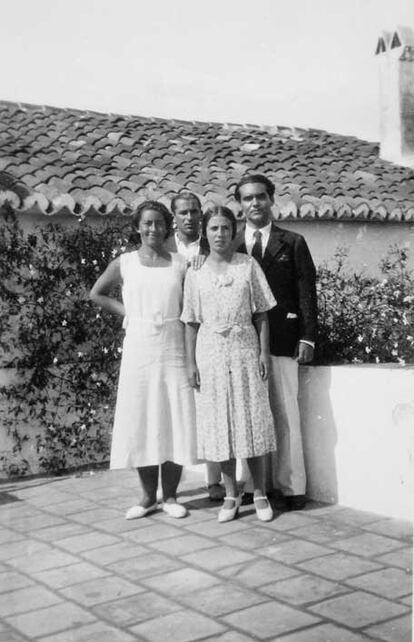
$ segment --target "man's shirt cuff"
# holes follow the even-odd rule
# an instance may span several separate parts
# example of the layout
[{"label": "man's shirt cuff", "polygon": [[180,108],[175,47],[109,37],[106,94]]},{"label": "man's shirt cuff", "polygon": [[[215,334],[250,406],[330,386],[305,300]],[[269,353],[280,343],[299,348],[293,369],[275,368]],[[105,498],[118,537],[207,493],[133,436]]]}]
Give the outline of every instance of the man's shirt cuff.
[{"label": "man's shirt cuff", "polygon": [[306,344],[310,346],[314,349],[315,347],[315,342],[313,341],[302,339],[300,339],[299,342],[302,343]]}]

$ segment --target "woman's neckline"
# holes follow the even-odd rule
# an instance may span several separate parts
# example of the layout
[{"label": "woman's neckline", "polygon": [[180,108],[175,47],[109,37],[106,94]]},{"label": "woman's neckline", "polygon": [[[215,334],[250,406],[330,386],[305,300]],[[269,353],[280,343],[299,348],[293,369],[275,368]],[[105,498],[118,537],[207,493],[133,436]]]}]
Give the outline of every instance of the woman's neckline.
[{"label": "woman's neckline", "polygon": [[222,275],[226,274],[229,269],[231,265],[234,261],[236,256],[236,252],[233,252],[233,253],[229,261],[224,261],[216,263],[213,263],[213,265],[223,265],[225,266],[223,270],[216,270],[211,267],[213,262],[209,261],[209,257],[208,256],[204,264],[208,269],[210,272],[216,275]]},{"label": "woman's neckline", "polygon": [[[152,269],[156,268],[157,269],[165,269],[170,267],[173,263],[172,253],[168,252],[166,253],[169,255],[169,259],[162,257],[158,256],[155,258],[153,263],[149,262],[151,261],[149,258],[147,264],[142,261],[142,258],[138,250],[136,250],[136,255],[140,266],[145,268]],[[164,261],[164,264],[160,265],[156,265],[156,261],[160,260],[160,259]]]}]

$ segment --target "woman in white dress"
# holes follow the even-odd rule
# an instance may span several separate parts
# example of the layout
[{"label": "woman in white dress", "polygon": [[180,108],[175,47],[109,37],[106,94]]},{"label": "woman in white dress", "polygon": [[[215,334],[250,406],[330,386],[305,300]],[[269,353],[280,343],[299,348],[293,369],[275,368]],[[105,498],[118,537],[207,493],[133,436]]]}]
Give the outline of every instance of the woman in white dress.
[{"label": "woman in white dress", "polygon": [[236,517],[240,502],[235,475],[236,459],[246,459],[253,478],[255,506],[258,518],[263,521],[272,520],[272,510],[265,494],[263,455],[276,450],[274,423],[269,403],[267,380],[269,352],[267,311],[275,306],[276,302],[260,267],[254,258],[234,252],[233,243],[236,232],[236,219],[229,208],[217,206],[206,212],[203,221],[203,231],[209,243],[210,253],[200,270],[189,269],[185,281],[183,312],[181,318],[186,324],[186,343],[189,379],[196,392],[198,455],[201,459],[220,462],[227,496],[217,518],[221,523]]},{"label": "woman in white dress", "polygon": [[[184,506],[176,502],[176,493],[183,466],[196,463],[196,441],[194,395],[187,378],[185,363],[184,326],[180,319],[186,262],[177,254],[169,253],[164,247],[164,242],[172,228],[172,216],[164,204],[154,201],[147,201],[139,206],[133,217],[133,226],[140,236],[141,244],[138,250],[123,254],[111,262],[92,288],[89,298],[107,311],[123,316],[125,332],[112,439],[110,468],[114,469],[125,468],[136,468],[141,482],[141,496],[137,505],[127,510],[126,519],[142,518],[158,508],[156,495],[160,467],[163,498],[162,509],[172,517],[184,517],[187,512]],[[111,295],[111,290],[118,284],[122,284],[122,303]]]}]

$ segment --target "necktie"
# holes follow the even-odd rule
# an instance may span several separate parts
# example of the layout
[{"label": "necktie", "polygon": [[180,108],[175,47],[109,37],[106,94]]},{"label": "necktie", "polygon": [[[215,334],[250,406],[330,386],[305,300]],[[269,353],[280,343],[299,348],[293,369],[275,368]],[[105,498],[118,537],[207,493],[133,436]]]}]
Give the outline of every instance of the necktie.
[{"label": "necktie", "polygon": [[260,264],[262,261],[263,256],[262,239],[262,233],[260,230],[256,230],[253,235],[255,240],[254,245],[253,245],[251,254]]}]

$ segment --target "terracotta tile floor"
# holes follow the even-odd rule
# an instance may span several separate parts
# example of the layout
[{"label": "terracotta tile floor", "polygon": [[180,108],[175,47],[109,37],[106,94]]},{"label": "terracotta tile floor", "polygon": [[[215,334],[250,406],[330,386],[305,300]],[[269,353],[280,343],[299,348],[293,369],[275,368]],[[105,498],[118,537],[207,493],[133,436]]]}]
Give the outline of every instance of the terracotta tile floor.
[{"label": "terracotta tile floor", "polygon": [[163,642],[282,640],[286,642],[356,642],[366,640],[411,642],[411,596],[412,524],[338,506],[328,507],[309,502],[305,512],[277,513],[271,523],[258,523],[252,506],[242,506],[238,520],[227,524],[217,524],[217,505],[207,500],[200,471],[187,472],[181,486],[180,501],[186,504],[191,514],[183,520],[173,520],[160,511],[142,520],[124,521],[125,508],[135,502],[136,478],[132,472],[102,471],[58,478],[44,478],[0,484],[0,642],[35,640],[42,642],[126,642],[136,640]]}]

